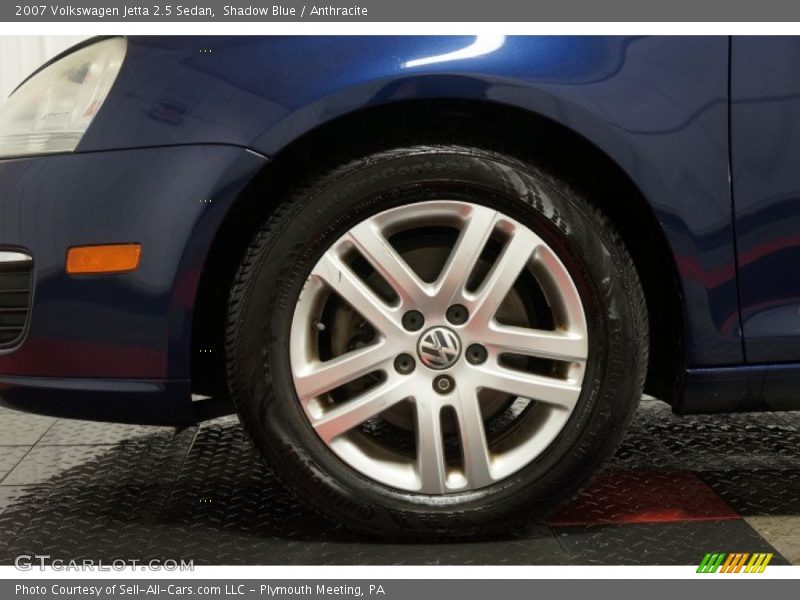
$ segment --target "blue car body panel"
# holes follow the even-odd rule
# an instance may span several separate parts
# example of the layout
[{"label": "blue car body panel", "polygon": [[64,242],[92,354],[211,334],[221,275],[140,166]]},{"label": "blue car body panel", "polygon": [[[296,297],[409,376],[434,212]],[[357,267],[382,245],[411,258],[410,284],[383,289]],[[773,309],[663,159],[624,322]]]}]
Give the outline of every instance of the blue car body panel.
[{"label": "blue car body panel", "polygon": [[800,361],[800,167],[800,43],[800,37],[738,37],[733,39],[731,95],[732,125],[732,158],[743,328],[747,362],[758,363]]},{"label": "blue car body panel", "polygon": [[[26,338],[19,347],[0,351],[0,384],[19,383],[19,377],[140,380],[185,380],[189,377],[192,313],[198,281],[212,240],[228,208],[247,182],[264,166],[266,159],[248,150],[227,146],[158,147],[154,148],[0,161],[0,245],[25,248],[34,255],[34,294]],[[77,277],[65,274],[65,254],[68,246],[107,243],[115,241],[136,241],[144,245],[139,269],[130,273]]]},{"label": "blue car body panel", "polygon": [[[155,407],[167,397],[188,403],[192,313],[198,281],[215,234],[233,201],[263,167],[295,141],[325,124],[369,108],[427,99],[467,100],[526,110],[565,126],[593,144],[614,161],[640,190],[662,228],[679,275],[685,325],[685,358],[677,368],[696,389],[744,389],[763,381],[763,371],[741,368],[746,364],[738,300],[754,306],[765,292],[757,267],[737,281],[736,226],[740,253],[775,237],[775,220],[754,191],[754,178],[771,176],[767,165],[747,179],[746,171],[759,152],[747,146],[759,132],[752,125],[736,130],[739,117],[752,109],[747,93],[759,83],[758,61],[735,62],[733,114],[729,102],[729,37],[515,37],[489,41],[488,50],[454,60],[452,52],[481,48],[473,37],[298,37],[131,37],[126,58],[112,91],[74,154],[0,161],[0,246],[21,246],[32,251],[36,262],[36,287],[28,336],[17,349],[0,351],[0,385],[4,399],[37,396],[31,389],[63,389],[66,377],[89,383],[71,386],[85,392],[117,389],[141,399],[149,394]],[[70,278],[63,273],[64,253],[71,245],[124,241],[140,241],[145,249],[140,270],[123,275]],[[750,362],[800,361],[793,335],[765,336],[745,314]],[[730,174],[729,118],[734,117],[734,168],[738,217],[734,222]],[[783,284],[774,283],[770,298],[791,292],[792,273]],[[705,400],[689,393],[680,409],[690,413]],[[711,399],[704,408],[723,409],[726,402]],[[777,86],[786,85],[786,74],[776,74]],[[771,100],[764,98],[759,105],[768,113]],[[96,378],[121,383],[89,384]],[[791,381],[791,366],[779,376]]]},{"label": "blue car body panel", "polygon": [[474,37],[438,37],[132,38],[123,70],[100,114],[81,144],[80,151],[173,144],[235,144],[273,157],[298,137],[331,120],[369,107],[417,99],[450,98],[496,103],[526,109],[569,127],[600,148],[625,170],[652,205],[674,252],[687,304],[687,365],[737,364],[743,360],[738,312],[728,167],[728,38],[586,37],[510,37],[494,52],[464,60],[446,60],[413,67],[413,61],[442,55],[473,45]]}]

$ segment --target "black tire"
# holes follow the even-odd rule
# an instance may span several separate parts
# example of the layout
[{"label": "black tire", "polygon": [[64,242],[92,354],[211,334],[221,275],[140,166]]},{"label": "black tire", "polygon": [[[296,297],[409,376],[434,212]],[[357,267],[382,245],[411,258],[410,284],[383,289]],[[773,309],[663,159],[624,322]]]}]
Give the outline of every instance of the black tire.
[{"label": "black tire", "polygon": [[[518,526],[520,522],[542,517],[580,488],[616,448],[641,398],[648,356],[648,324],[644,297],[635,268],[621,240],[603,214],[561,182],[522,160],[497,152],[457,146],[418,145],[379,152],[323,172],[286,196],[255,237],[240,267],[230,294],[226,355],[230,391],[245,428],[281,480],[317,511],[355,530],[385,537],[424,539],[484,535]],[[574,279],[586,311],[591,343],[583,387],[577,406],[563,430],[545,452],[521,470],[492,486],[463,493],[434,496],[411,493],[387,487],[359,474],[334,455],[313,431],[297,401],[288,360],[288,338],[296,299],[311,268],[328,246],[357,222],[386,208],[430,197],[456,196],[497,208],[531,228],[554,249]]]}]

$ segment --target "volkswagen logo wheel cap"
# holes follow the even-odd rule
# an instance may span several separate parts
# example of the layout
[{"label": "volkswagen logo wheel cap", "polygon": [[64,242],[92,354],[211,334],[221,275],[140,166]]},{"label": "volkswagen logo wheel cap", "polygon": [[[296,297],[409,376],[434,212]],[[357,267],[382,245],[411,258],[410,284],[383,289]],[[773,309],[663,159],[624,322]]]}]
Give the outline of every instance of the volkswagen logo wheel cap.
[{"label": "volkswagen logo wheel cap", "polygon": [[419,339],[417,348],[420,361],[429,368],[437,370],[447,369],[455,364],[461,353],[461,342],[458,336],[448,328],[439,326],[431,328],[423,333]]}]

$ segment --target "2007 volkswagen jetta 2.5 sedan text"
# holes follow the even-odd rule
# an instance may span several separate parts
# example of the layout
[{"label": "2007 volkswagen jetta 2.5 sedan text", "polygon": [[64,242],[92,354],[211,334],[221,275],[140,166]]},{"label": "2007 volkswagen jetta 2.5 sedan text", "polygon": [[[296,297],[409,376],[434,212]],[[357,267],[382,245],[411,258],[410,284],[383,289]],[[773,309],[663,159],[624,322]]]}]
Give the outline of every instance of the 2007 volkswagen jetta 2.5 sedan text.
[{"label": "2007 volkswagen jetta 2.5 sedan text", "polygon": [[178,425],[233,411],[279,478],[320,513],[358,530],[385,536],[427,538],[502,531],[546,514],[586,482],[618,445],[644,392],[669,403],[677,414],[800,408],[800,170],[800,77],[785,65],[800,58],[800,39],[749,37],[111,37],[90,39],[48,62],[21,84],[0,108],[0,398],[7,407],[66,417],[122,422]]}]

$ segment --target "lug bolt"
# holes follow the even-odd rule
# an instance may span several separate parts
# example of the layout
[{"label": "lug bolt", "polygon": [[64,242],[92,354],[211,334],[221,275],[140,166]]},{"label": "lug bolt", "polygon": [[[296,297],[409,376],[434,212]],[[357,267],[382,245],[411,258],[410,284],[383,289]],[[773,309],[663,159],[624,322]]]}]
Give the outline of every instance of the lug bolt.
[{"label": "lug bolt", "polygon": [[414,310],[410,310],[403,315],[402,320],[402,324],[405,329],[409,331],[417,331],[422,328],[425,320],[421,312]]},{"label": "lug bolt", "polygon": [[446,312],[446,317],[449,322],[454,325],[462,325],[468,320],[469,314],[467,309],[461,305],[457,304],[448,308]]},{"label": "lug bolt", "polygon": [[482,345],[478,344],[471,344],[467,349],[465,355],[468,362],[474,365],[483,364],[481,363],[485,362],[488,356],[487,350]]},{"label": "lug bolt", "polygon": [[408,374],[414,371],[415,367],[415,361],[413,357],[408,354],[404,353],[397,356],[394,362],[394,366],[397,372],[401,374]]},{"label": "lug bolt", "polygon": [[455,389],[455,382],[453,378],[447,375],[440,375],[435,378],[433,382],[433,387],[436,392],[442,394],[447,394],[451,392]]}]

